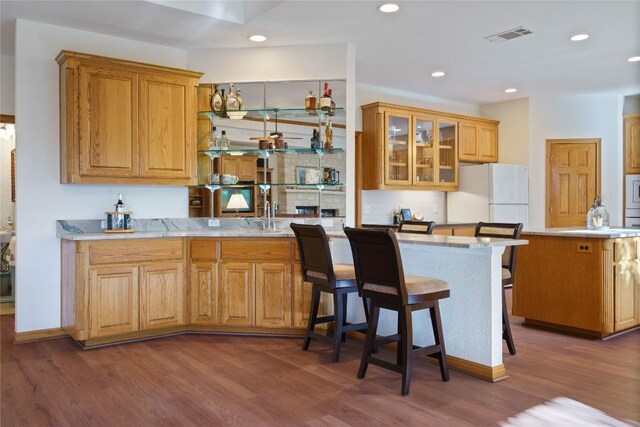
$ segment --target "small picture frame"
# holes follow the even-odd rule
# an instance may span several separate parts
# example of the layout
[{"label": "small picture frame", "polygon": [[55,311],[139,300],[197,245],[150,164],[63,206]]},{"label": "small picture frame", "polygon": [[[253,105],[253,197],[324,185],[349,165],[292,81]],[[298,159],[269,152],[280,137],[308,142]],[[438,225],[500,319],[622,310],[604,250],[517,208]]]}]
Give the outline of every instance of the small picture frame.
[{"label": "small picture frame", "polygon": [[403,221],[411,220],[412,218],[411,210],[409,209],[401,209],[401,217]]}]

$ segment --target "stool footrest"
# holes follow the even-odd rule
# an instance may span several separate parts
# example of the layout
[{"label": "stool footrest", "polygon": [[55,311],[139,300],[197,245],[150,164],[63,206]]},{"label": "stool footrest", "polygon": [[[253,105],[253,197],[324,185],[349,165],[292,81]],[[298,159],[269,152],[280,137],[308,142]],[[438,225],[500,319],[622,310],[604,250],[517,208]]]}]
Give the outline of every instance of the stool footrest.
[{"label": "stool footrest", "polygon": [[317,317],[314,322],[314,324],[318,324],[325,323],[333,322],[335,321],[335,317],[334,315],[331,315],[327,316]]},{"label": "stool footrest", "polygon": [[365,321],[361,323],[354,324],[350,323],[347,323],[346,326],[343,326],[342,329],[343,332],[367,330],[368,325]]},{"label": "stool footrest", "polygon": [[440,353],[441,353],[441,347],[439,344],[435,344],[437,345],[433,345],[424,347],[419,347],[413,350],[413,354],[417,356],[427,355],[434,355]]},{"label": "stool footrest", "polygon": [[369,356],[368,360],[368,364],[369,363],[397,372],[402,373],[403,368],[402,365],[401,365],[394,363],[389,362],[381,359],[375,358],[373,356]]}]

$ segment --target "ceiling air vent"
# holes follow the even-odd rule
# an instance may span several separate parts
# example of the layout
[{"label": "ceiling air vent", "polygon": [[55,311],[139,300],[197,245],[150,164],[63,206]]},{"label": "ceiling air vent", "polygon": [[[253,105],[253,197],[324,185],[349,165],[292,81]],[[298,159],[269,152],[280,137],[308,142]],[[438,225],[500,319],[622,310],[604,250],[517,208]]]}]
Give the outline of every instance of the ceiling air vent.
[{"label": "ceiling air vent", "polygon": [[491,42],[498,43],[504,42],[510,40],[523,36],[528,35],[533,32],[523,27],[518,27],[513,29],[512,29],[499,33],[485,37],[485,39]]}]

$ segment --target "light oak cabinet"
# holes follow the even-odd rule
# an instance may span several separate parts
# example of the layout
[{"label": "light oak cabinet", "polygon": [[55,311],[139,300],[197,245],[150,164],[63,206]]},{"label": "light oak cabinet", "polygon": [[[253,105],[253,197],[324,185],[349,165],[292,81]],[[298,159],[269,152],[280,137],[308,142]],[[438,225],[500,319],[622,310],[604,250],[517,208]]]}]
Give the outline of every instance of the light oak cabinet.
[{"label": "light oak cabinet", "polygon": [[192,238],[190,244],[190,254],[189,297],[189,323],[193,325],[219,325],[220,321],[219,300],[218,260],[217,255],[217,251],[218,241],[214,239],[202,238]]},{"label": "light oak cabinet", "polygon": [[488,163],[494,163],[498,161],[498,122],[492,121],[460,121],[458,124],[458,138],[459,144],[458,157],[459,161],[467,162]]},{"label": "light oak cabinet", "polygon": [[184,266],[183,262],[174,262],[170,263],[157,263],[140,266],[140,326],[141,330],[181,325],[185,324],[185,305]]},{"label": "light oak cabinet", "polygon": [[256,183],[257,167],[257,157],[253,156],[227,156],[218,158],[221,164],[220,169],[220,174],[228,174],[237,176],[240,182]]},{"label": "light oak cabinet", "polygon": [[138,304],[138,268],[134,266],[128,266],[116,267],[95,267],[89,270],[90,319],[89,338],[97,338],[134,332],[138,331],[139,327]]},{"label": "light oak cabinet", "polygon": [[278,328],[287,328],[292,326],[292,297],[291,274],[292,272],[290,263],[256,263],[255,268],[256,314],[255,317],[255,325],[259,327]]},{"label": "light oak cabinet", "polygon": [[255,288],[254,267],[254,263],[222,262],[220,266],[221,300],[221,324],[225,326],[255,326]]},{"label": "light oak cabinet", "polygon": [[432,111],[381,103],[374,103],[362,106],[363,131],[361,135],[362,146],[358,152],[361,156],[358,162],[366,172],[362,178],[362,189],[390,189],[394,190],[411,189],[450,191],[457,190],[458,181],[457,130],[457,120],[453,117]]},{"label": "light oak cabinet", "polygon": [[196,183],[196,89],[201,73],[66,51],[62,51],[57,58],[60,67],[61,183],[187,185]]},{"label": "light oak cabinet", "polygon": [[640,174],[640,114],[624,115],[624,136],[625,170],[625,174]]}]

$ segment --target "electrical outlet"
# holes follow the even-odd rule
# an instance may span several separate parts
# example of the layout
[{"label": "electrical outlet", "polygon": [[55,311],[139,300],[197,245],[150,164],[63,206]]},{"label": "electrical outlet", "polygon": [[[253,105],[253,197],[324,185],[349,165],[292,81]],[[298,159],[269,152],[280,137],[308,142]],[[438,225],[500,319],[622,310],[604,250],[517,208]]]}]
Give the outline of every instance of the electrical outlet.
[{"label": "electrical outlet", "polygon": [[363,213],[366,214],[370,214],[371,212],[371,206],[367,204],[364,204],[363,207]]},{"label": "electrical outlet", "polygon": [[209,219],[208,222],[208,226],[211,227],[219,227],[220,225],[220,220],[218,219]]},{"label": "electrical outlet", "polygon": [[578,242],[577,245],[577,252],[582,253],[592,253],[592,245],[588,243],[582,242]]}]

